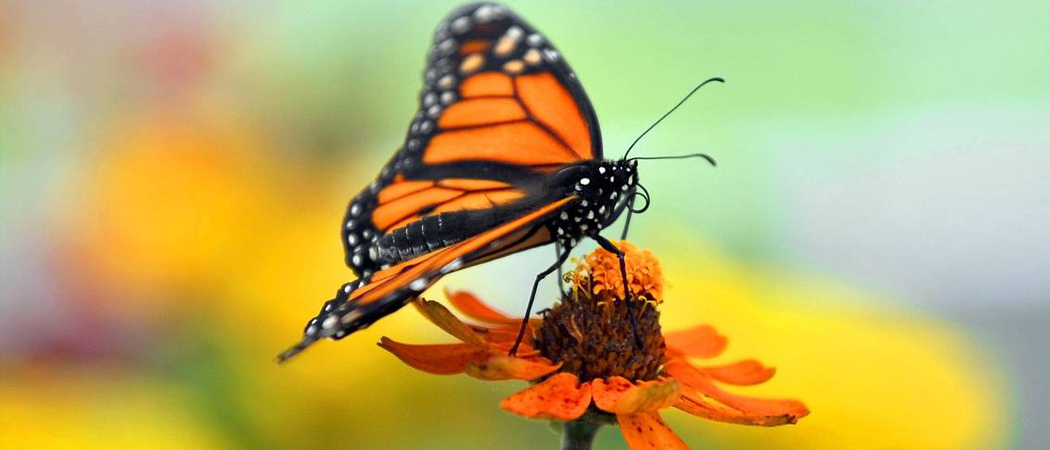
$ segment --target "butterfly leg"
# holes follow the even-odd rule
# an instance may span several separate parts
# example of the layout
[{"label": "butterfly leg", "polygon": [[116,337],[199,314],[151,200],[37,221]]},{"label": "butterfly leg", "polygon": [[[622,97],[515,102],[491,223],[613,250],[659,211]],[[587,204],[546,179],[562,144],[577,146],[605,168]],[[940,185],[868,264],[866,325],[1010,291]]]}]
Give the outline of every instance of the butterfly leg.
[{"label": "butterfly leg", "polygon": [[[565,294],[564,283],[564,277],[562,268],[560,263],[557,270],[558,286],[559,290],[557,295],[560,297]],[[556,253],[556,257],[560,257],[562,253],[561,246],[560,242],[556,240],[554,244],[555,249]]]},{"label": "butterfly leg", "polygon": [[514,344],[510,350],[509,355],[514,356],[523,338],[530,319],[531,311],[536,295],[539,283],[547,276],[556,270],[560,269],[561,265],[567,260],[570,252],[567,250],[558,255],[557,260],[554,264],[540,273],[536,276],[518,334]]},{"label": "butterfly leg", "polygon": [[596,234],[591,237],[603,248],[618,257],[624,291],[624,299],[627,303],[628,313],[631,323],[636,346],[640,349],[643,345],[638,330],[637,318],[635,310],[635,302],[631,301],[632,293],[630,292],[626,270],[625,253],[618,248],[611,241],[600,235]]}]

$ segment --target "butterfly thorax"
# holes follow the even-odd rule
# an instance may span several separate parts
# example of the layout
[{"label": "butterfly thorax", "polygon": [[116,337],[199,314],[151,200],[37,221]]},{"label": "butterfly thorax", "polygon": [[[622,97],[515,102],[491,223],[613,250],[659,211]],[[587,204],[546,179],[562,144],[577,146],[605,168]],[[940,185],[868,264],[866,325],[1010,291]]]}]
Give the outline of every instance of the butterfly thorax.
[{"label": "butterfly thorax", "polygon": [[556,177],[564,189],[570,189],[579,199],[568,206],[548,222],[549,231],[563,247],[570,248],[575,247],[581,237],[594,235],[614,222],[624,210],[637,188],[637,165],[635,161],[613,160],[580,162],[566,169]]}]

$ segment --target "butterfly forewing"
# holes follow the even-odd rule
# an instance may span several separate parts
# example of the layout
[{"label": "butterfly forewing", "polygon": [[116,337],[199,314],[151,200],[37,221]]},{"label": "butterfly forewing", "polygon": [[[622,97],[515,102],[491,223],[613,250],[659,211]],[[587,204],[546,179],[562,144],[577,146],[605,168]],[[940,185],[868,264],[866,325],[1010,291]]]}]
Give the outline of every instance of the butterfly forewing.
[{"label": "butterfly forewing", "polygon": [[553,201],[544,184],[545,174],[566,164],[601,158],[600,133],[592,107],[576,77],[547,38],[503,6],[490,4],[467,5],[450,14],[437,28],[428,58],[417,112],[411,123],[403,146],[385,166],[377,179],[350,202],[344,222],[343,237],[346,263],[361,276],[461,241]]}]

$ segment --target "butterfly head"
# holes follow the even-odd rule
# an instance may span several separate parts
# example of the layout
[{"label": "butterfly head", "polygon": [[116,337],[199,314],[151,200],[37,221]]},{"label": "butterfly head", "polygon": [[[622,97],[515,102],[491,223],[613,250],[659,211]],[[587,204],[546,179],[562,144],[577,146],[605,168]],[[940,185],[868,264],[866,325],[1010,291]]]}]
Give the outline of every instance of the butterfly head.
[{"label": "butterfly head", "polygon": [[635,195],[638,185],[637,161],[628,160],[618,160],[614,161],[599,161],[591,164],[574,174],[575,183],[573,187],[574,194],[581,198],[578,214],[586,221],[592,221],[594,230],[597,231],[613,223],[626,208],[631,197]]},{"label": "butterfly head", "polygon": [[606,217],[604,223],[602,224],[603,228],[612,224],[630,205],[631,201],[636,194],[639,187],[638,178],[638,168],[637,161],[633,160],[618,160],[616,161],[606,162],[609,171],[608,180],[612,194],[605,200],[611,207],[613,212]]}]

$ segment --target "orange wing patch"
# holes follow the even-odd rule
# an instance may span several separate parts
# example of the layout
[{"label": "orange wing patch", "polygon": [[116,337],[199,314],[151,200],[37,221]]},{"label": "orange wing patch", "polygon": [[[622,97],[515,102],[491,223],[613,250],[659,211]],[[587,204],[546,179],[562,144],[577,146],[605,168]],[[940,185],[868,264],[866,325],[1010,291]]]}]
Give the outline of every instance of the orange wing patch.
[{"label": "orange wing patch", "polygon": [[510,188],[514,185],[498,181],[479,179],[448,179],[437,182],[440,186],[454,189],[467,190],[488,190],[506,188]]},{"label": "orange wing patch", "polygon": [[466,55],[474,53],[482,53],[486,51],[490,45],[489,41],[485,40],[473,40],[463,43],[460,47],[458,52],[462,55]]},{"label": "orange wing patch", "polygon": [[483,99],[463,100],[452,105],[447,109],[438,121],[438,125],[443,128],[468,127],[488,124],[496,122],[503,122],[517,120],[523,120],[527,118],[526,113],[514,98],[485,98]]},{"label": "orange wing patch", "polygon": [[370,283],[356,290],[351,294],[350,299],[360,305],[366,305],[381,299],[385,296],[413,283],[422,280],[426,286],[432,284],[441,273],[442,269],[457,259],[479,250],[500,239],[509,236],[576,199],[574,195],[547,205],[533,212],[494,228],[473,238],[431,253],[426,254],[375,273]]},{"label": "orange wing patch", "polygon": [[465,98],[488,96],[503,96],[510,97],[514,95],[514,89],[511,78],[509,76],[499,72],[483,72],[475,75],[465,80],[460,87],[460,95]]},{"label": "orange wing patch", "polygon": [[434,181],[403,181],[396,182],[386,187],[380,191],[377,197],[379,203],[384,204],[418,191],[434,186]]},{"label": "orange wing patch", "polygon": [[401,228],[421,219],[423,216],[447,212],[490,208],[523,198],[527,195],[510,184],[498,181],[479,179],[448,179],[437,181],[419,180],[394,183],[380,191],[378,198],[379,204],[372,213],[372,221],[376,228],[384,232]]},{"label": "orange wing patch", "polygon": [[425,163],[436,164],[475,160],[499,162],[523,165],[535,165],[568,164],[580,159],[575,153],[565,147],[553,137],[534,124],[521,122],[497,125],[485,128],[445,132],[433,137],[425,152],[423,159]]},{"label": "orange wing patch", "polygon": [[518,76],[515,80],[518,95],[529,112],[538,120],[556,132],[581,158],[588,159],[593,158],[590,135],[586,122],[570,93],[562,86],[552,74],[548,73]]},{"label": "orange wing patch", "polygon": [[462,195],[462,191],[437,187],[431,187],[380,205],[372,212],[372,222],[379,230],[388,230],[390,226],[416,214],[421,210],[453,199]]},{"label": "orange wing patch", "polygon": [[460,86],[461,100],[451,105],[444,111],[437,124],[442,130],[430,140],[423,157],[424,163],[435,164],[477,160],[532,166],[537,168],[556,166],[594,157],[590,132],[586,120],[571,94],[551,72],[513,76],[504,73],[491,71],[479,73],[467,78]]},{"label": "orange wing patch", "polygon": [[404,219],[400,220],[389,226],[386,230],[395,230],[406,226],[421,219],[423,217],[417,214],[413,214]]},{"label": "orange wing patch", "polygon": [[496,206],[506,204],[525,197],[525,193],[518,190],[510,189],[497,191],[466,194],[454,200],[445,203],[434,209],[433,213],[437,213],[468,210],[487,209]]}]

